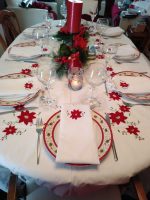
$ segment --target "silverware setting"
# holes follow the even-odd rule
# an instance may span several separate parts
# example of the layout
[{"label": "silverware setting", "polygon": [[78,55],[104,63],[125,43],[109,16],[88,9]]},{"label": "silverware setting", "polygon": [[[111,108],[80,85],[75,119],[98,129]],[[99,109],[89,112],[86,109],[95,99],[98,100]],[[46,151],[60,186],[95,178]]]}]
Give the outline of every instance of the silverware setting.
[{"label": "silverware setting", "polygon": [[129,103],[122,100],[123,104],[129,107],[140,106],[150,106],[150,104],[146,103],[139,103],[137,102],[133,103]]},{"label": "silverware setting", "polygon": [[36,132],[38,133],[37,144],[37,166],[39,164],[40,158],[40,136],[43,130],[43,123],[42,118],[37,118],[36,123]]},{"label": "silverware setting", "polygon": [[[118,161],[118,157],[115,145],[114,140],[113,138],[112,142],[112,146],[111,146],[113,153],[115,162],[116,161]],[[105,118],[107,122],[111,129],[111,127],[109,115],[107,112],[106,117],[107,118]]]},{"label": "silverware setting", "polygon": [[118,60],[114,58],[113,59],[114,61],[119,64],[128,63],[140,63],[137,61],[132,61],[122,60]]},{"label": "silverware setting", "polygon": [[5,59],[5,61],[10,61],[23,62],[30,63],[34,63],[38,64],[38,62],[33,60],[25,60],[11,59]]},{"label": "silverware setting", "polygon": [[[114,160],[117,161],[118,161],[118,157],[115,145],[114,140],[113,138],[112,145],[112,149],[114,157]],[[111,129],[111,127],[110,121],[109,114],[107,113],[105,118],[107,122]],[[104,83],[105,87],[105,91],[108,96],[107,82],[105,81]]]}]

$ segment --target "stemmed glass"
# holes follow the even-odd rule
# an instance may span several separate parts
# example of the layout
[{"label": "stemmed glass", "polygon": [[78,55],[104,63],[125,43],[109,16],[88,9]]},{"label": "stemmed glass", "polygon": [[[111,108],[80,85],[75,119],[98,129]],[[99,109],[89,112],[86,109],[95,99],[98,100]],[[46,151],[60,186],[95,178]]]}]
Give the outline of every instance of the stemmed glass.
[{"label": "stemmed glass", "polygon": [[92,89],[90,98],[88,100],[90,107],[93,108],[99,106],[100,106],[100,102],[98,101],[96,97],[94,97],[95,88],[98,86],[99,86],[105,82],[106,80],[106,75],[105,66],[101,63],[92,63],[88,69],[85,74],[85,77],[87,81],[91,87],[91,89]]},{"label": "stemmed glass", "polygon": [[[63,0],[63,2],[60,6],[60,12],[63,17],[64,17],[66,23],[67,14],[67,11],[66,2],[67,1]],[[62,25],[62,20],[61,23]]]},{"label": "stemmed glass", "polygon": [[43,96],[42,97],[42,103],[44,103],[46,105],[51,106],[55,106],[56,102],[56,101],[53,97],[52,99],[51,93],[50,91],[53,83],[55,82],[56,78],[56,70],[54,68],[50,68],[48,69],[40,69],[38,70],[38,74],[37,76],[38,80],[42,83],[44,87],[44,92],[45,90],[47,94]]},{"label": "stemmed glass", "polygon": [[51,29],[52,18],[50,14],[51,13],[46,13],[48,14],[44,15],[44,20],[47,28],[50,29]]},{"label": "stemmed glass", "polygon": [[109,20],[106,18],[98,18],[96,24],[96,28],[100,35],[102,35],[103,32],[108,28],[109,24]]},{"label": "stemmed glass", "polygon": [[41,49],[43,49],[43,44],[44,46],[45,41],[48,37],[49,36],[49,32],[48,28],[42,27],[43,28],[39,27],[41,28],[35,28],[32,33],[33,38],[35,39],[37,44],[41,46]]},{"label": "stemmed glass", "polygon": [[94,24],[94,20],[97,13],[95,8],[95,10],[93,9],[92,9],[89,11],[92,21],[91,31],[93,31],[95,28]]}]

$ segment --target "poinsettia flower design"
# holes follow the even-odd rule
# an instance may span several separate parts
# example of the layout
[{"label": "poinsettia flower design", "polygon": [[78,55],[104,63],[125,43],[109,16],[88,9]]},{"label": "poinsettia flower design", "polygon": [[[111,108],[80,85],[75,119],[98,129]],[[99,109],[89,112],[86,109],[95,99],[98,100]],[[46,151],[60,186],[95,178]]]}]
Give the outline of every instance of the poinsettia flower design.
[{"label": "poinsettia flower design", "polygon": [[45,51],[49,51],[48,50],[47,48],[43,48],[44,53]]},{"label": "poinsettia flower design", "polygon": [[117,73],[113,72],[109,75],[112,77],[116,75],[116,74]]},{"label": "poinsettia flower design", "polygon": [[7,135],[11,135],[9,134],[13,135],[15,132],[16,134],[17,128],[14,126],[9,125],[9,126],[4,129],[3,132],[7,133],[5,134]]},{"label": "poinsettia flower design", "polygon": [[126,118],[127,119],[126,115],[125,117],[123,112],[116,111],[115,113],[111,113],[109,114],[110,116],[111,121],[112,119],[112,123],[115,123],[119,125],[121,122],[124,123],[125,123]]},{"label": "poinsettia flower design", "polygon": [[110,94],[109,92],[109,97],[114,100],[118,100],[116,101],[120,100],[121,96],[116,92],[111,92]]},{"label": "poinsettia flower design", "polygon": [[25,109],[25,108],[23,104],[21,105],[14,106],[14,107],[16,111],[20,111]]},{"label": "poinsettia flower design", "polygon": [[136,127],[132,125],[130,126],[129,126],[126,128],[127,132],[131,134],[138,135],[139,131],[140,132],[137,127]]},{"label": "poinsettia flower design", "polygon": [[124,88],[129,86],[129,84],[125,82],[120,82],[120,86]]},{"label": "poinsettia flower design", "polygon": [[105,55],[104,54],[100,54],[95,57],[98,59],[104,59],[105,57]]},{"label": "poinsettia flower design", "polygon": [[121,111],[124,112],[130,112],[130,107],[123,105],[121,105],[119,106]]},{"label": "poinsettia flower design", "polygon": [[31,83],[25,83],[24,87],[27,89],[31,89],[33,86],[33,84]]},{"label": "poinsettia flower design", "polygon": [[77,120],[77,119],[82,117],[82,111],[78,110],[73,109],[75,110],[71,111],[70,119],[71,118]]},{"label": "poinsettia flower design", "polygon": [[111,67],[107,67],[106,70],[109,71],[113,71],[113,68]]},{"label": "poinsettia flower design", "polygon": [[100,39],[97,38],[95,41],[96,42],[100,42]]},{"label": "poinsettia flower design", "polygon": [[35,68],[39,67],[39,64],[38,63],[34,63],[34,65],[33,63],[31,67]]},{"label": "poinsettia flower design", "polygon": [[26,111],[21,111],[21,114],[17,116],[19,119],[19,123],[23,123],[22,122],[27,125],[28,123],[32,123],[34,118],[36,118],[35,115],[37,113],[33,112],[29,112],[28,110],[24,110]]},{"label": "poinsettia flower design", "polygon": [[21,73],[26,74],[30,74],[31,72],[31,70],[29,69],[22,69]]}]

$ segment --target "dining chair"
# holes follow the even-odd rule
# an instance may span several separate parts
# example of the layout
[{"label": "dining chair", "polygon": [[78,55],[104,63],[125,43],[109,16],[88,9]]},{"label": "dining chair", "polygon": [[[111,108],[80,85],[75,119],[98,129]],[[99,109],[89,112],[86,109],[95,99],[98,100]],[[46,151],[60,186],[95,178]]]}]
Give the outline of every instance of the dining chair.
[{"label": "dining chair", "polygon": [[6,43],[3,38],[1,34],[0,35],[0,58],[5,51],[7,47]]},{"label": "dining chair", "polygon": [[10,175],[9,184],[8,182],[8,187],[7,200],[17,200],[21,198],[21,199],[26,200],[27,191],[26,188],[26,184],[19,179],[18,176],[12,173]]},{"label": "dining chair", "polygon": [[17,18],[14,12],[10,10],[1,10],[0,13],[0,23],[2,26],[2,27],[4,34],[7,45],[8,47],[13,41],[20,33],[21,32],[19,23]]},{"label": "dining chair", "polygon": [[[27,190],[26,191],[26,187],[23,183],[23,185],[20,184],[22,184],[21,180],[20,182],[18,176],[12,173],[11,173],[9,182],[8,187],[7,200],[17,200],[21,197],[22,199],[26,200]],[[138,200],[148,200],[148,199],[144,190],[144,188],[141,181],[140,180],[138,176],[133,176],[135,177],[131,178],[129,183],[127,184],[132,184],[133,188],[134,187],[137,197]],[[121,193],[120,191],[120,195],[121,196]],[[48,199],[50,200],[52,198]],[[122,198],[120,197],[120,199]]]}]

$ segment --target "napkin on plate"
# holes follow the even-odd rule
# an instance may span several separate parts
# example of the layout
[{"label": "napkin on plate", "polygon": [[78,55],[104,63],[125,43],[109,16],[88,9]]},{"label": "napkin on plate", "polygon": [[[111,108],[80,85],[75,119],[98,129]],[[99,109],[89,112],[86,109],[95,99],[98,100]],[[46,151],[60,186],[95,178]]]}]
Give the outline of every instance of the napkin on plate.
[{"label": "napkin on plate", "polygon": [[119,27],[113,27],[105,29],[102,33],[102,35],[111,37],[120,36],[123,32],[124,34],[124,30]]},{"label": "napkin on plate", "polygon": [[22,97],[24,97],[29,94],[36,93],[40,88],[40,84],[37,79],[38,78],[32,77],[26,77],[28,78],[12,79],[1,79],[0,82],[0,96],[1,100],[2,98],[7,100],[8,99],[12,100],[13,99],[18,99]]},{"label": "napkin on plate", "polygon": [[61,115],[60,126],[60,130],[57,153],[56,158],[56,162],[67,163],[89,164],[99,164],[100,162],[98,156],[98,150],[96,142],[96,137],[93,129],[93,125],[90,108],[86,105],[64,105],[62,106]]},{"label": "napkin on plate", "polygon": [[23,33],[25,36],[29,36],[32,37],[32,35],[34,28],[30,27],[32,28],[28,28],[23,31]]},{"label": "napkin on plate", "polygon": [[116,59],[130,60],[135,59],[139,56],[139,51],[135,48],[128,44],[129,45],[123,45],[119,47],[118,47],[116,55],[113,57]]},{"label": "napkin on plate", "polygon": [[132,76],[114,76],[113,79],[114,84],[118,91],[122,92],[123,93],[141,94],[145,94],[150,93],[150,78],[146,77],[147,76],[143,77],[137,76],[138,77]]},{"label": "napkin on plate", "polygon": [[17,46],[13,46],[10,50],[9,54],[10,56],[21,57],[29,58],[35,56],[39,56],[43,53],[41,47],[39,46],[27,46],[21,47]]}]

